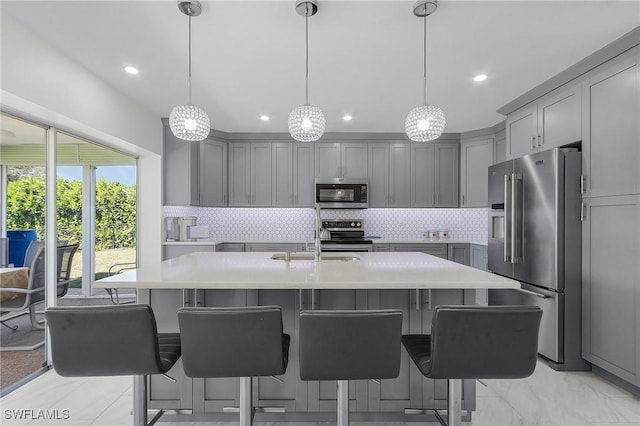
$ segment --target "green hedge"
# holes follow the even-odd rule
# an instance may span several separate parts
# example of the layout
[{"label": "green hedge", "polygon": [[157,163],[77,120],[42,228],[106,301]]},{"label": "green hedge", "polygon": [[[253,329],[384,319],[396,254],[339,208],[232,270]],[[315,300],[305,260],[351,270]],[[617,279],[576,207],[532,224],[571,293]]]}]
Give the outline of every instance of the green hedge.
[{"label": "green hedge", "polygon": [[[129,247],[134,247],[136,240],[136,185],[124,185],[118,182],[109,182],[101,178],[96,182],[96,249],[103,249]],[[17,179],[9,181],[7,187],[7,229],[36,229],[39,239],[44,239],[45,201],[45,182],[42,176],[23,176]],[[58,239],[74,243],[80,243],[82,234],[82,185],[80,181],[57,178],[57,229]]]}]

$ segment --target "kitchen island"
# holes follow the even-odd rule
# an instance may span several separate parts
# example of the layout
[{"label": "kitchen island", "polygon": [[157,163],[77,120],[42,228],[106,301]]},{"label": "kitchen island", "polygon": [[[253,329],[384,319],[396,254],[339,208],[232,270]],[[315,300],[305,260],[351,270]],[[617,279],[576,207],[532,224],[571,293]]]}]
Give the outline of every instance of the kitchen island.
[{"label": "kitchen island", "polygon": [[[222,306],[277,305],[282,307],[284,331],[292,336],[288,368],[284,376],[256,378],[253,385],[254,406],[285,407],[285,413],[256,413],[256,421],[330,421],[335,418],[336,382],[304,382],[299,379],[298,360],[299,311],[305,309],[400,309],[403,313],[403,333],[429,333],[434,306],[448,304],[476,304],[477,294],[489,288],[520,288],[519,282],[422,253],[408,252],[378,253],[324,253],[325,259],[320,262],[297,259],[306,255],[291,254],[289,261],[273,259],[274,253],[260,252],[233,253],[225,252],[197,252],[164,261],[158,268],[140,268],[98,281],[95,286],[102,288],[137,288],[139,303],[149,303],[153,307],[160,332],[178,332],[177,311],[181,306]],[[406,408],[446,408],[447,387],[446,380],[425,380],[403,350],[399,378],[377,381],[355,380],[350,387],[350,407],[353,421],[434,421],[433,415],[405,415]],[[169,374],[178,380],[173,383],[160,376],[149,379],[148,403],[150,408],[173,410],[180,414],[166,414],[163,420],[182,419],[196,421],[233,421],[238,415],[223,412],[223,407],[238,406],[238,379],[193,379],[185,377],[179,361]],[[475,380],[466,380],[463,389],[464,418],[469,419],[475,407]],[[136,386],[135,395],[140,396],[140,386]],[[338,254],[343,259],[327,259]]]}]

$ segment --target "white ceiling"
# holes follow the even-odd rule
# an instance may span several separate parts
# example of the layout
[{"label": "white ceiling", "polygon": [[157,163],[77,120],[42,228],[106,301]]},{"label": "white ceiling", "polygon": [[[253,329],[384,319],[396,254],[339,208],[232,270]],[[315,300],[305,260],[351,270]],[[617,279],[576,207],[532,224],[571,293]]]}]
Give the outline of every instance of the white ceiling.
[{"label": "white ceiling", "polygon": [[[441,1],[437,12],[428,18],[428,102],[442,106],[447,118],[446,132],[459,132],[492,126],[503,119],[496,109],[640,25],[640,0],[614,1]],[[357,1],[319,0],[319,13],[309,20],[310,42],[310,103],[322,108],[327,119],[327,132],[403,132],[406,113],[422,102],[422,21],[412,14],[413,1]],[[295,12],[295,1],[204,1],[202,15],[192,20],[193,48],[193,103],[207,110],[214,129],[232,132],[287,132],[287,117],[292,108],[304,102],[304,19]],[[187,102],[187,18],[178,11],[175,1],[2,1],[0,11],[46,39],[49,43],[161,117],[166,117],[175,105]],[[123,67],[130,64],[141,69],[138,77],[123,73]],[[484,83],[474,83],[471,78],[481,72],[490,76]],[[268,123],[258,119],[263,113],[272,116]],[[343,114],[352,114],[353,122],[342,121]]]}]

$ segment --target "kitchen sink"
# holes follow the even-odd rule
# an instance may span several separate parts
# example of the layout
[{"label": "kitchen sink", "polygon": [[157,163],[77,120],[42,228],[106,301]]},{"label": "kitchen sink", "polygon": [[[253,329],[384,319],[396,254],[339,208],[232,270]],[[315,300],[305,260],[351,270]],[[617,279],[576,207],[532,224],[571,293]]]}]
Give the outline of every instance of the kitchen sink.
[{"label": "kitchen sink", "polygon": [[[292,252],[290,253],[277,253],[272,255],[270,259],[277,260],[288,261],[301,260],[314,260],[314,252]],[[333,252],[331,253],[323,253],[321,257],[321,261],[327,261],[331,260],[336,261],[355,261],[360,260],[360,257],[354,255],[349,253],[339,253]]]}]

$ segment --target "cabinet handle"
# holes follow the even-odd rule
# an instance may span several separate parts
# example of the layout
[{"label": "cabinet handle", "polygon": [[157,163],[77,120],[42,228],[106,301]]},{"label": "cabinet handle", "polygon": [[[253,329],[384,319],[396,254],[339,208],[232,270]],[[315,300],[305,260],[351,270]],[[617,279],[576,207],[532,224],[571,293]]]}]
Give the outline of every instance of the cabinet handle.
[{"label": "cabinet handle", "polygon": [[531,148],[535,150],[536,146],[536,137],[532,135],[531,138]]},{"label": "cabinet handle", "polygon": [[255,204],[256,196],[254,193],[252,196],[252,203]]},{"label": "cabinet handle", "polygon": [[435,205],[435,198],[433,194],[432,195],[431,200],[432,198],[431,203],[433,205]]},{"label": "cabinet handle", "polygon": [[580,178],[580,194],[585,194],[586,192],[586,177],[585,175],[581,175]]},{"label": "cabinet handle", "polygon": [[436,205],[439,205],[439,194],[436,194]]},{"label": "cabinet handle", "polygon": [[539,135],[537,136],[538,140],[538,147],[542,147],[544,143],[541,135]]},{"label": "cabinet handle", "polygon": [[462,195],[462,205],[466,204],[465,203],[465,195]]},{"label": "cabinet handle", "polygon": [[581,202],[580,221],[582,222],[586,220],[587,213],[587,206],[585,202]]},{"label": "cabinet handle", "polygon": [[303,304],[303,291],[301,288],[299,291],[299,306],[301,312],[304,309]]},{"label": "cabinet handle", "polygon": [[420,293],[420,289],[416,289],[415,291],[416,295],[415,293],[416,300],[415,309],[419,311],[420,309],[420,304],[421,302],[420,297],[421,297]]}]

